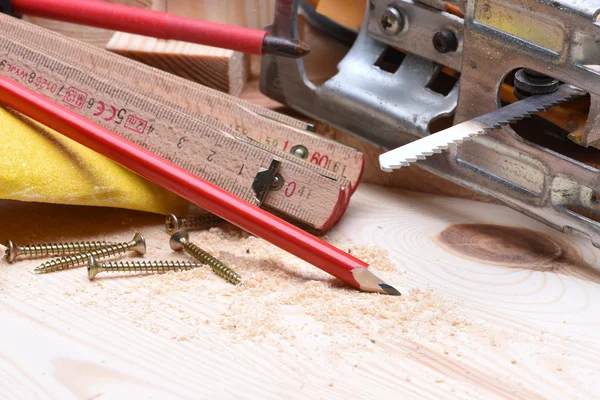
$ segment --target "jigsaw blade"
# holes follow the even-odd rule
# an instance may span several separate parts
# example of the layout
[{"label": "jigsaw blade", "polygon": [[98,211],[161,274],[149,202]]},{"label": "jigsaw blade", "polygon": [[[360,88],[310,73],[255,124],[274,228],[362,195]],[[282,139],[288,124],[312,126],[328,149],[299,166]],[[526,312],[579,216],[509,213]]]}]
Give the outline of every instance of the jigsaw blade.
[{"label": "jigsaw blade", "polygon": [[379,160],[381,169],[388,172],[406,166],[447,149],[452,145],[461,143],[474,137],[531,116],[584,94],[584,92],[570,85],[562,85],[557,91],[549,94],[532,96],[519,101],[471,120],[461,123],[439,132],[432,134],[380,155]]}]

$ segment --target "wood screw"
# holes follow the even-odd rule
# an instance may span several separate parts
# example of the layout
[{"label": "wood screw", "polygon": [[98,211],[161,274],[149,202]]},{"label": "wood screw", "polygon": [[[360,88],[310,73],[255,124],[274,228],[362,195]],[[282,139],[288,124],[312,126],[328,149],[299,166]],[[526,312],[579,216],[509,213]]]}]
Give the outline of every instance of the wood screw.
[{"label": "wood screw", "polygon": [[187,270],[204,266],[203,264],[191,262],[179,261],[154,261],[128,262],[119,262],[99,263],[93,255],[88,255],[88,276],[89,280],[93,280],[98,273],[103,272],[134,272],[157,273],[163,273],[169,271]]},{"label": "wood screw", "polygon": [[146,251],[146,243],[144,238],[140,233],[136,233],[133,239],[129,242],[119,243],[86,253],[82,253],[68,257],[53,259],[39,266],[35,270],[36,273],[47,273],[65,269],[83,264],[88,260],[88,256],[91,255],[99,259],[107,258],[113,256],[122,254],[128,251],[135,251],[142,256]]},{"label": "wood screw", "polygon": [[31,256],[35,257],[52,256],[60,256],[69,255],[92,251],[112,245],[117,244],[110,242],[76,242],[64,243],[42,244],[38,244],[23,246],[17,246],[13,241],[8,240],[6,247],[5,258],[8,263],[13,263],[18,256]]},{"label": "wood screw", "polygon": [[175,251],[184,251],[191,256],[202,263],[209,265],[213,271],[227,281],[235,285],[241,284],[242,280],[241,276],[236,273],[233,269],[226,264],[211,255],[193,243],[189,241],[189,237],[188,232],[184,230],[180,230],[173,234],[170,239],[170,247]]}]

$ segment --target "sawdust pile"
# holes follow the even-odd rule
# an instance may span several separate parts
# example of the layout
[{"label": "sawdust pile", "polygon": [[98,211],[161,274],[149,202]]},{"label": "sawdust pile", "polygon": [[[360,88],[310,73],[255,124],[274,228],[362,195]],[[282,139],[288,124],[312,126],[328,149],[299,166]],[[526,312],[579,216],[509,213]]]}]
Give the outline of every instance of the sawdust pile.
[{"label": "sawdust pile", "polygon": [[[299,260],[265,241],[228,226],[201,232],[193,232],[191,239],[232,266],[245,280],[245,286],[235,287],[221,280],[209,268],[124,279],[130,283],[126,289],[113,286],[117,279],[99,279],[85,290],[87,295],[73,296],[73,300],[95,308],[106,307],[108,312],[125,314],[133,324],[158,334],[185,341],[201,340],[209,334],[226,333],[234,340],[269,341],[311,336],[330,336],[340,347],[360,343],[370,344],[381,338],[402,338],[417,341],[435,342],[444,338],[457,335],[472,324],[456,304],[440,298],[429,290],[413,288],[403,292],[403,296],[397,297],[359,292],[307,263]],[[353,246],[346,250],[381,270],[390,281],[402,283],[406,272],[397,269],[382,249]]]}]

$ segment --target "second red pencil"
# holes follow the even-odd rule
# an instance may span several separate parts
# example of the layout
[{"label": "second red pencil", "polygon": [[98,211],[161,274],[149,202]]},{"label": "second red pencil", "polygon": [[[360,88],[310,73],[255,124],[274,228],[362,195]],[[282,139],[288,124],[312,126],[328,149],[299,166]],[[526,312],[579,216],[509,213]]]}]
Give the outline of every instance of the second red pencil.
[{"label": "second red pencil", "polygon": [[270,35],[267,31],[234,26],[186,18],[167,13],[94,0],[78,1],[50,0],[12,0],[12,11],[16,14],[28,15],[142,35],[162,39],[177,40],[233,50],[256,55],[271,54],[295,58],[301,57],[309,53],[310,49],[306,44],[300,41]]}]

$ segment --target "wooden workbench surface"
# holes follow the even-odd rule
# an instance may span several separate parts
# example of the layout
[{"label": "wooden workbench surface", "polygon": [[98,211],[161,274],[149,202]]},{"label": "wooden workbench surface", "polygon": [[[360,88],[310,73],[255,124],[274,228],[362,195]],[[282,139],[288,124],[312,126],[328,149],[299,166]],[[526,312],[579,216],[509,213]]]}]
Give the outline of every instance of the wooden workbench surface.
[{"label": "wooden workbench surface", "polygon": [[[152,276],[100,274],[90,283],[84,267],[40,276],[32,271],[43,259],[10,264],[0,261],[0,399],[232,399],[386,399],[479,399],[600,398],[600,252],[587,241],[562,234],[500,205],[438,196],[445,193],[473,199],[481,197],[413,167],[384,175],[377,166],[378,150],[319,123],[317,131],[357,147],[366,154],[365,181],[431,192],[437,195],[426,195],[361,184],[346,214],[326,239],[378,267],[404,295],[395,297],[361,293],[345,286],[321,271],[230,225],[191,234],[192,240],[229,263],[245,278],[245,287],[234,288],[206,269]],[[91,240],[129,240],[137,230],[146,236],[149,249],[144,259],[189,259],[170,250],[162,216],[124,210],[0,201],[0,244],[11,238],[19,244]],[[254,81],[241,96],[272,109],[280,106],[259,94]],[[324,71],[318,49],[311,43],[320,74],[309,74],[318,81],[334,71]],[[343,48],[327,59],[332,69],[344,52]]]},{"label": "wooden workbench surface", "polygon": [[[83,268],[43,275],[32,274],[37,262],[0,263],[0,385],[3,398],[36,399],[228,398],[293,399],[392,398],[397,399],[600,398],[600,273],[597,260],[600,252],[587,241],[558,233],[505,207],[461,199],[429,196],[365,185],[356,192],[346,216],[326,238],[378,266],[403,292],[402,298],[358,293],[308,265],[230,226],[194,233],[191,238],[234,265],[246,280],[246,287],[234,288],[205,269],[157,276],[100,275],[90,283]],[[146,259],[186,259],[170,251],[161,216],[121,210],[0,201],[0,239],[27,242],[88,239],[127,240],[138,230],[147,236],[148,248]]]}]

